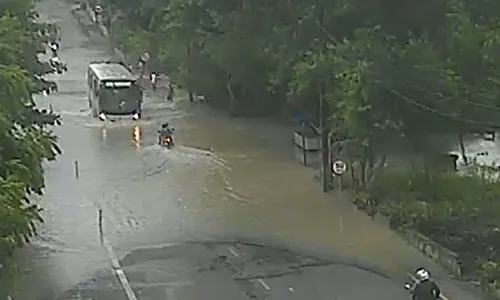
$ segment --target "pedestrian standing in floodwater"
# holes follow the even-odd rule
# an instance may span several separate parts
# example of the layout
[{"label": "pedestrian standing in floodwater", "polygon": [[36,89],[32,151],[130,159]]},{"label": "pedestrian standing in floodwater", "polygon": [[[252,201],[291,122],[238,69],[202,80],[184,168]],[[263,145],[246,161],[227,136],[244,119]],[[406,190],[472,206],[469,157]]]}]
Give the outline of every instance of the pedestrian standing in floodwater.
[{"label": "pedestrian standing in floodwater", "polygon": [[174,93],[174,88],[172,83],[170,81],[168,85],[167,96],[167,101],[173,101]]}]

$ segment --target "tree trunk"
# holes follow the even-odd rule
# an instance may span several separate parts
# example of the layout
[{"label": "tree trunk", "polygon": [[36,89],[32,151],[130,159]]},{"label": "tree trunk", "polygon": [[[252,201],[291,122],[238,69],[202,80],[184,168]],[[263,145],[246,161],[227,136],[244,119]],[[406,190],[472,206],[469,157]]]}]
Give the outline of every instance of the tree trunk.
[{"label": "tree trunk", "polygon": [[357,190],[359,188],[358,179],[357,180],[356,175],[354,161],[351,160],[350,163],[350,170],[351,182],[352,188],[353,190]]},{"label": "tree trunk", "polygon": [[360,170],[359,175],[360,173],[359,183],[360,185],[360,189],[364,191],[366,186],[366,174],[367,162],[364,156],[360,161]]}]

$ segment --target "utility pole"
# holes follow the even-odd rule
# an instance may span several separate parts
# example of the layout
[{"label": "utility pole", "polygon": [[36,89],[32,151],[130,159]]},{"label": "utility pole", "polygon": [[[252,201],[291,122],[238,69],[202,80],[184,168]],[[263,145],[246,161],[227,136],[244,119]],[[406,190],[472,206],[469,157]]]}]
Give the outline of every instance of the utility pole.
[{"label": "utility pole", "polygon": [[192,74],[192,62],[191,58],[192,48],[192,41],[188,42],[186,50],[187,55],[188,67],[188,82],[187,86],[189,98],[190,103],[194,102],[194,95],[191,88]]},{"label": "utility pole", "polygon": [[319,103],[320,125],[321,151],[322,160],[321,158],[322,180],[322,186],[325,193],[330,191],[330,185],[332,176],[331,172],[330,161],[330,151],[329,130],[327,122],[328,114],[329,110],[324,95],[325,91],[323,82],[321,82],[319,86]]},{"label": "utility pole", "polygon": [[[318,89],[319,99],[319,111],[320,127],[321,147],[322,157],[321,162],[321,166],[322,184],[323,192],[326,193],[330,191],[330,186],[332,175],[330,164],[330,151],[329,130],[327,120],[329,116],[329,112],[328,105],[325,98],[325,82],[321,77]],[[325,10],[322,5],[319,9],[318,23],[322,29],[324,25],[324,14]],[[323,47],[320,51],[320,56],[323,57]]]}]

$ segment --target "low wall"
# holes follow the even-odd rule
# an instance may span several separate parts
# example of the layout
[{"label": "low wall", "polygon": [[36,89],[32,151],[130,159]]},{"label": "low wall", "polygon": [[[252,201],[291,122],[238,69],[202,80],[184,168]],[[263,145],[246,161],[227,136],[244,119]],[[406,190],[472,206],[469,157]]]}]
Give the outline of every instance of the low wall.
[{"label": "low wall", "polygon": [[407,229],[399,229],[398,231],[409,244],[417,248],[423,253],[444,267],[454,275],[458,277],[462,277],[462,271],[460,262],[458,254],[457,254],[435,242],[431,240],[425,236],[413,230]]},{"label": "low wall", "polygon": [[391,228],[391,223],[388,217],[377,211],[372,217],[377,223],[392,229],[399,233],[404,238],[407,243],[416,248],[445,268],[455,276],[459,278],[462,276],[462,270],[459,255],[414,230],[403,228]]},{"label": "low wall", "polygon": [[[462,279],[462,270],[459,255],[456,253],[437,243],[425,236],[411,229],[395,228],[391,227],[389,219],[378,211],[372,218],[378,223],[394,230],[410,245],[416,248],[421,252],[438,263],[438,264],[446,269],[458,279]],[[500,299],[500,290],[488,290],[484,287],[473,284],[468,286],[480,293],[486,299]]]},{"label": "low wall", "polygon": [[294,132],[293,140],[294,144],[306,151],[319,151],[321,148],[320,141],[320,137],[317,135],[305,135],[299,132],[295,131]]},{"label": "low wall", "polygon": [[[433,241],[419,233],[413,230],[405,229],[399,229],[398,231],[409,244],[413,246],[445,268],[458,278],[461,278],[462,272],[459,256],[452,251]],[[484,294],[482,295],[490,299],[500,299],[500,290],[487,290],[487,288],[480,286],[470,286],[473,288],[480,288]]]},{"label": "low wall", "polygon": [[390,220],[384,215],[378,212],[376,212],[374,216],[372,218],[378,223],[386,227],[390,228],[391,226]]}]

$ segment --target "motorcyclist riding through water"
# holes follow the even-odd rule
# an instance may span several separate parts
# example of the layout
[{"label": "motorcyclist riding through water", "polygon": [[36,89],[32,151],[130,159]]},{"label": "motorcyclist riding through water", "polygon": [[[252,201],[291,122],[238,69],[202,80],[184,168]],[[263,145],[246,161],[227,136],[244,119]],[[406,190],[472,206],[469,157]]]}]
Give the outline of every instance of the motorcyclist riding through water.
[{"label": "motorcyclist riding through water", "polygon": [[414,286],[409,289],[412,295],[412,300],[436,300],[440,298],[441,292],[439,288],[435,282],[431,279],[428,271],[422,268],[416,270],[415,275],[417,281]]},{"label": "motorcyclist riding through water", "polygon": [[170,127],[169,123],[167,122],[163,124],[158,132],[159,133],[158,140],[158,144],[161,145],[162,145],[163,140],[165,137],[169,137],[172,138],[173,132],[174,129]]}]

